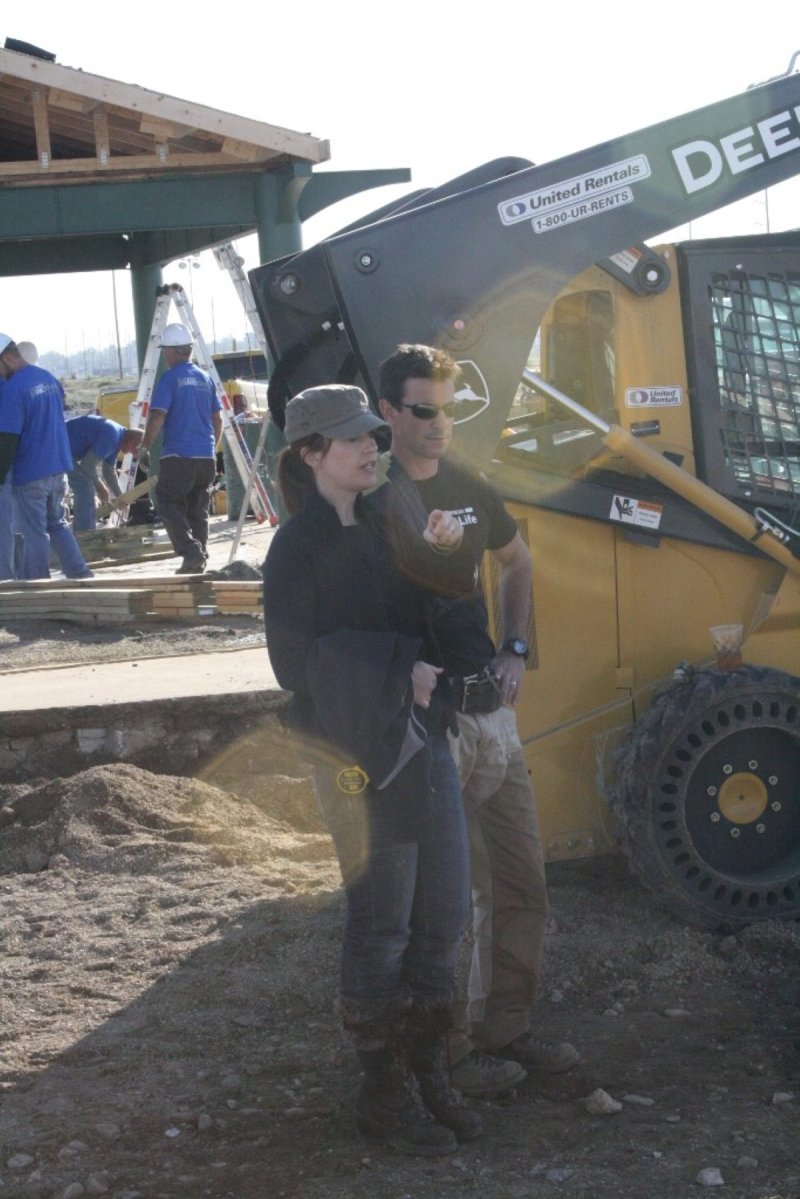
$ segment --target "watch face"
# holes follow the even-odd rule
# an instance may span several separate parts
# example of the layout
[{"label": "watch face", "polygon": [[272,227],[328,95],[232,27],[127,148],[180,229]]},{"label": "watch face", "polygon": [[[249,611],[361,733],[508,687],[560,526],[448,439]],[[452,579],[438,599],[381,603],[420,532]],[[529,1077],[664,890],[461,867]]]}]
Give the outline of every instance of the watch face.
[{"label": "watch face", "polygon": [[524,640],[513,638],[504,643],[504,648],[519,657],[527,657],[529,651],[527,643]]}]

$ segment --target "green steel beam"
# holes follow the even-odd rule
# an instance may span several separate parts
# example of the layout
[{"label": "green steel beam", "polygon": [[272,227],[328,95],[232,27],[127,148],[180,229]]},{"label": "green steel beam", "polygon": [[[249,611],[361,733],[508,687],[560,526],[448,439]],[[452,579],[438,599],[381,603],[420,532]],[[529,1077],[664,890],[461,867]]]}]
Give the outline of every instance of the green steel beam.
[{"label": "green steel beam", "polygon": [[177,178],[31,188],[0,189],[0,240],[122,233],[228,225],[255,227],[255,185],[261,173],[251,172],[246,174],[214,175],[185,175]]},{"label": "green steel beam", "polygon": [[22,276],[57,273],[70,273],[86,271],[124,269],[129,263],[130,247],[128,241],[120,235],[75,238],[47,238],[29,241],[0,241],[0,277]]},{"label": "green steel beam", "polygon": [[133,234],[129,240],[129,261],[133,267],[154,264],[165,265],[176,259],[200,252],[224,242],[252,234],[252,226],[248,225],[228,225],[186,230],[163,230]]},{"label": "green steel beam", "polygon": [[29,238],[50,238],[190,229],[212,226],[237,226],[254,231],[259,224],[259,211],[263,212],[263,189],[273,190],[279,207],[275,219],[306,219],[334,202],[370,188],[406,181],[411,177],[407,169],[311,173],[308,163],[293,163],[278,171],[260,171],[222,175],[185,175],[177,178],[44,187],[0,188],[0,242]]},{"label": "green steel beam", "polygon": [[380,170],[326,171],[312,174],[307,187],[303,191],[298,204],[298,213],[301,221],[305,221],[327,207],[341,200],[364,191],[384,186],[409,182],[411,178],[411,171],[406,168]]},{"label": "green steel beam", "polygon": [[175,259],[196,253],[225,241],[248,235],[252,230],[250,226],[226,225],[207,229],[163,231],[126,237],[122,235],[50,238],[18,242],[0,241],[0,277],[115,270],[151,264],[164,264]]}]

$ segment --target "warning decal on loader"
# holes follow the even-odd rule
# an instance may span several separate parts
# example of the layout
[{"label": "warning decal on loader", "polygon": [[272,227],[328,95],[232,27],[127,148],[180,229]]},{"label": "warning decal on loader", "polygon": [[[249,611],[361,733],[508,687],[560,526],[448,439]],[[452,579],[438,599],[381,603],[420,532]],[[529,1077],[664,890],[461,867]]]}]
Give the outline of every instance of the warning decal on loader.
[{"label": "warning decal on loader", "polygon": [[662,506],[633,498],[614,495],[609,516],[613,520],[649,529],[659,529],[663,510]]}]

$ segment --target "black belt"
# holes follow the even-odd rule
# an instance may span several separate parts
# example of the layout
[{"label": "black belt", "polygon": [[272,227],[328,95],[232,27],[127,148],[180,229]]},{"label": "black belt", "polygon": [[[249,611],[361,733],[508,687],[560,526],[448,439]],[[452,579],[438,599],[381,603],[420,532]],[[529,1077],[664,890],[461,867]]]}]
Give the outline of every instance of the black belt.
[{"label": "black belt", "polygon": [[501,705],[501,697],[499,685],[489,666],[479,672],[468,676],[450,676],[449,681],[455,705],[458,711],[466,714],[495,712]]}]

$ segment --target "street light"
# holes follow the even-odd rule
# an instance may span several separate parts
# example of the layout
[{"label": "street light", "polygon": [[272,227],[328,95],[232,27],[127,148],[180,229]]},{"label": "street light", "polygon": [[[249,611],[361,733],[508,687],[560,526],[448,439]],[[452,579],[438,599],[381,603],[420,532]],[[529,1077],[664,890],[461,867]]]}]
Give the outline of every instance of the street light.
[{"label": "street light", "polygon": [[193,276],[192,271],[200,268],[202,264],[196,256],[192,255],[185,259],[179,260],[178,265],[179,269],[189,269],[189,281],[190,301],[193,309],[194,307],[193,282]]}]

